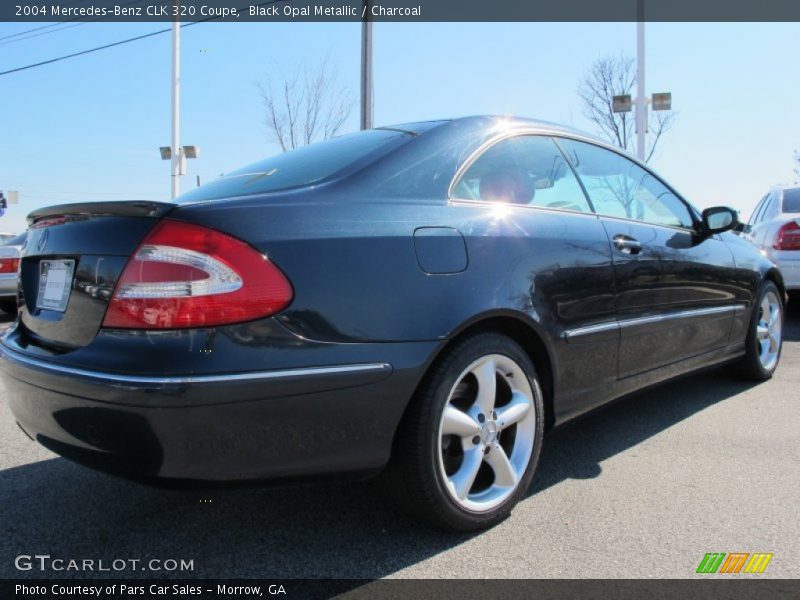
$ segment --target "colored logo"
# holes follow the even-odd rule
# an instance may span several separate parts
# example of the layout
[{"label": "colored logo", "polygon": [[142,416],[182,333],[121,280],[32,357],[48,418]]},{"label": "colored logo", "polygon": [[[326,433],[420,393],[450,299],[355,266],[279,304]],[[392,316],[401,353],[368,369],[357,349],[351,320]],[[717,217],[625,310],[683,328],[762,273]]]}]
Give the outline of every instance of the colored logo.
[{"label": "colored logo", "polygon": [[712,574],[716,573],[723,574],[751,573],[756,574],[764,573],[773,556],[773,553],[706,553],[697,568],[696,573],[707,574]]}]

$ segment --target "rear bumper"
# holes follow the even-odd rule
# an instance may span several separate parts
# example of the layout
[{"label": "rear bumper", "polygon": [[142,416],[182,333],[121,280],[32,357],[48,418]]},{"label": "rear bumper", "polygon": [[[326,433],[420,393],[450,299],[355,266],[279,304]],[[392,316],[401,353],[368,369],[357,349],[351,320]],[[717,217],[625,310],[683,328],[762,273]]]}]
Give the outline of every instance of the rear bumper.
[{"label": "rear bumper", "polygon": [[800,251],[773,251],[771,255],[773,260],[777,265],[783,278],[786,290],[795,290],[800,289]]},{"label": "rear bumper", "polygon": [[785,288],[789,290],[795,290],[800,289],[800,260],[795,261],[778,261],[777,263],[783,277]]},{"label": "rear bumper", "polygon": [[[0,345],[0,374],[6,387],[9,406],[20,427],[32,438],[62,456],[94,468],[136,479],[161,479],[182,482],[226,482],[313,477],[341,473],[360,473],[378,470],[387,462],[396,425],[416,384],[417,368],[408,365],[409,348],[391,348],[397,344],[375,344],[375,353],[396,359],[401,367],[394,369],[389,360],[239,373],[170,377],[121,374],[68,367],[30,356],[5,339]],[[428,344],[421,344],[411,352],[422,357]]]},{"label": "rear bumper", "polygon": [[9,299],[16,299],[17,295],[18,281],[16,273],[11,274],[4,274],[0,275],[0,299],[4,300]]}]

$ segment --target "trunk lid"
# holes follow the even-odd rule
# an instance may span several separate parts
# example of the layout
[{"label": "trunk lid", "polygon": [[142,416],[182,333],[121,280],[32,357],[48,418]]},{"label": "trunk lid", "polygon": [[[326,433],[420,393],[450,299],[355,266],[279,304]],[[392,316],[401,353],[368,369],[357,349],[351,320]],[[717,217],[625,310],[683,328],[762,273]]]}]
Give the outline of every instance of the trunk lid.
[{"label": "trunk lid", "polygon": [[43,208],[31,213],[28,218],[30,229],[22,251],[20,274],[21,301],[20,312],[21,330],[31,343],[64,350],[84,346],[92,341],[100,328],[117,280],[128,259],[157,221],[176,206],[168,203],[135,201],[114,201],[63,205]]}]

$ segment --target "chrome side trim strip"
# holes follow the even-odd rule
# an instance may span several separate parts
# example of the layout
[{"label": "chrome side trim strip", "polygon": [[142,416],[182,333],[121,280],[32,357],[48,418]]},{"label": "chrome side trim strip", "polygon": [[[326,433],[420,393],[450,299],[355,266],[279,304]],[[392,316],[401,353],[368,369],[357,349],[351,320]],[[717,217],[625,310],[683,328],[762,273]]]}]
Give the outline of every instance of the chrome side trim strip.
[{"label": "chrome side trim strip", "polygon": [[101,382],[110,382],[115,384],[132,385],[171,386],[249,381],[261,381],[343,374],[349,374],[386,371],[392,371],[392,366],[387,363],[372,363],[300,368],[269,371],[262,371],[228,374],[187,376],[183,377],[156,377],[118,374],[64,366],[22,355],[0,344],[0,358],[26,366],[57,373],[85,378]]},{"label": "chrome side trim strip", "polygon": [[565,331],[563,335],[567,340],[587,335],[613,330],[647,324],[662,322],[677,319],[705,316],[740,311],[747,305],[739,304],[711,307],[678,311],[666,314],[611,321]]},{"label": "chrome side trim strip", "polygon": [[612,322],[609,322],[597,324],[565,331],[563,336],[568,340],[578,337],[619,329],[619,324],[616,320]]},{"label": "chrome side trim strip", "polygon": [[697,309],[684,310],[666,314],[628,319],[619,321],[620,327],[623,328],[653,323],[662,322],[675,319],[705,316],[717,314],[723,314],[736,311],[737,305],[725,305],[727,306],[712,307]]}]

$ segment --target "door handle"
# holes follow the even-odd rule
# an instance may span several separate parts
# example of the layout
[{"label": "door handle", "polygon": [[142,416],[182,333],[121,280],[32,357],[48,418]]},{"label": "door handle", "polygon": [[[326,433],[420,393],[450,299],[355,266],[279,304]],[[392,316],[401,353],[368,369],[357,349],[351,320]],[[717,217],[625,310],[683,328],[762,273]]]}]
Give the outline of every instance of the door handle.
[{"label": "door handle", "polygon": [[631,237],[621,234],[617,234],[613,239],[614,244],[621,253],[631,255],[639,254],[642,248],[641,242]]}]

